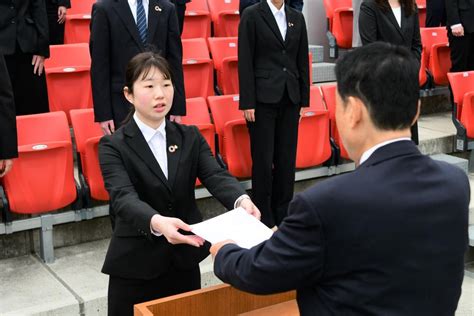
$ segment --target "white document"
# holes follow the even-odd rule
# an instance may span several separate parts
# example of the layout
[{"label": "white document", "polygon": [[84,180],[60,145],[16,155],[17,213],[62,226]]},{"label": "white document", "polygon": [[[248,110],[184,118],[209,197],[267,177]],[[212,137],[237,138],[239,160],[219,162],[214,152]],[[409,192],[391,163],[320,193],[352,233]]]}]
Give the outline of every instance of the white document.
[{"label": "white document", "polygon": [[212,244],[229,239],[235,241],[238,246],[248,249],[272,237],[273,231],[266,226],[257,219],[246,212],[242,207],[238,208],[197,224],[191,225],[193,233],[203,238]]}]

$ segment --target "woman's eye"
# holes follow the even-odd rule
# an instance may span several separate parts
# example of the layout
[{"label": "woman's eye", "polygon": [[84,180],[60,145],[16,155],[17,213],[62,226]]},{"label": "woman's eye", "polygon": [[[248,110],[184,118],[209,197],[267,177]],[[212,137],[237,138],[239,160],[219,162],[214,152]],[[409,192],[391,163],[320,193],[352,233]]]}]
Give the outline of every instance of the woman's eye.
[{"label": "woman's eye", "polygon": [[166,83],[165,82],[164,87],[169,87],[172,85],[170,83]]},{"label": "woman's eye", "polygon": [[147,85],[146,88],[153,88],[153,85]]}]

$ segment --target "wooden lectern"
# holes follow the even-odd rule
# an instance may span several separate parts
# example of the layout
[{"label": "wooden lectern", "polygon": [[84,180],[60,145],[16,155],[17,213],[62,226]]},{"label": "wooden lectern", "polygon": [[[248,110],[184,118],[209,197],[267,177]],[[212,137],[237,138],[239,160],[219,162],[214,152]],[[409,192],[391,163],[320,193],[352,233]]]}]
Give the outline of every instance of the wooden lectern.
[{"label": "wooden lectern", "polygon": [[134,316],[231,316],[243,315],[248,316],[274,316],[278,315],[293,316],[298,316],[299,314],[295,298],[297,293],[294,291],[271,295],[255,295],[240,291],[226,284],[224,284],[176,295],[143,303],[134,306]]}]

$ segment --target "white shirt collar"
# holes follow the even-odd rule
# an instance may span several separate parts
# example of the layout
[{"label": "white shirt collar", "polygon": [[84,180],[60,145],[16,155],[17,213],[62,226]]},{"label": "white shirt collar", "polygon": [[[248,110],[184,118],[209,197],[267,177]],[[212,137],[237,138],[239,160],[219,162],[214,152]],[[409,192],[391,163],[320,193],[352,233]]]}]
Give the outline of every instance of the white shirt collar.
[{"label": "white shirt collar", "polygon": [[267,2],[270,8],[273,15],[275,16],[276,14],[280,12],[285,16],[285,4],[284,1],[282,7],[278,10],[275,6],[271,1],[272,0],[267,0]]},{"label": "white shirt collar", "polygon": [[163,121],[160,126],[156,129],[154,129],[143,122],[139,119],[136,113],[134,113],[133,118],[144,137],[147,143],[158,133],[161,134],[166,140],[166,128],[165,130],[166,124],[166,120],[163,120]]},{"label": "white shirt collar", "polygon": [[408,137],[401,137],[403,138],[398,138],[389,140],[378,144],[372,147],[363,153],[360,159],[359,165],[361,165],[370,158],[371,155],[378,149],[384,146],[400,141],[410,141],[412,140]]}]

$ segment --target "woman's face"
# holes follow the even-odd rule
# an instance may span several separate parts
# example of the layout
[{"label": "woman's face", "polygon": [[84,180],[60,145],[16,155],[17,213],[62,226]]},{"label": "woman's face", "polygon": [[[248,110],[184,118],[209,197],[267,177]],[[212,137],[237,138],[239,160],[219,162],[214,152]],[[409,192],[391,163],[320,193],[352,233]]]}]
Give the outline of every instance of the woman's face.
[{"label": "woman's face", "polygon": [[125,96],[129,102],[133,104],[138,118],[146,124],[154,128],[158,128],[161,124],[170,110],[172,105],[174,90],[172,83],[170,79],[165,79],[163,74],[158,68],[151,68],[146,77],[143,78],[143,74],[140,75],[133,85],[133,93],[130,93],[126,87],[124,90]]}]

